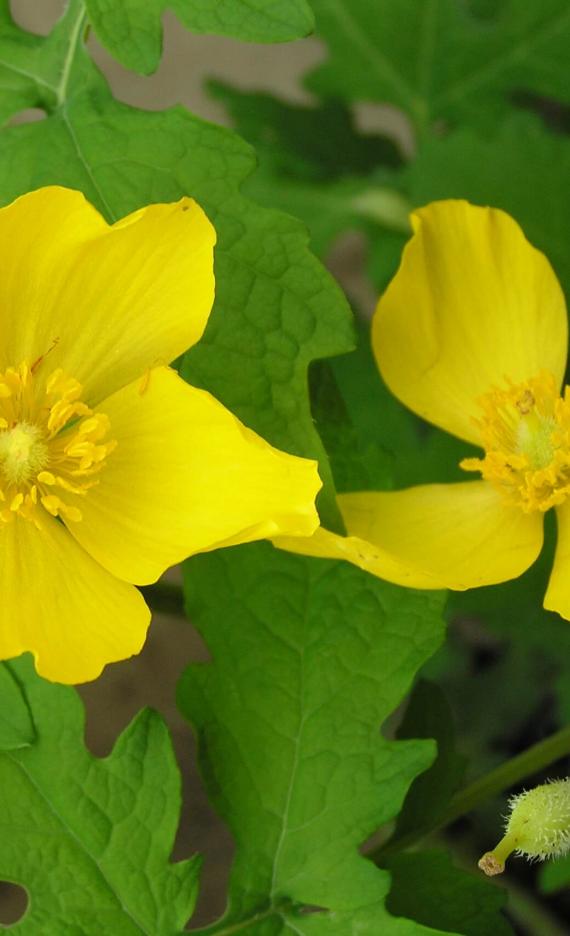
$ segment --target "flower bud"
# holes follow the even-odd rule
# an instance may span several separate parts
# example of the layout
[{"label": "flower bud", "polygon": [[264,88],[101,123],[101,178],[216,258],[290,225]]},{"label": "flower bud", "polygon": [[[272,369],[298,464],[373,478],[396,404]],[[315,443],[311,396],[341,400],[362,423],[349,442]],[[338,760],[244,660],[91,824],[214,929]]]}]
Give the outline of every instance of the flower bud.
[{"label": "flower bud", "polygon": [[505,835],[493,851],[485,853],[477,864],[488,875],[503,873],[506,859],[514,850],[517,856],[525,856],[532,860],[544,860],[548,858],[560,857],[570,850],[570,778],[548,782],[514,796],[509,801],[509,814],[506,822]]}]

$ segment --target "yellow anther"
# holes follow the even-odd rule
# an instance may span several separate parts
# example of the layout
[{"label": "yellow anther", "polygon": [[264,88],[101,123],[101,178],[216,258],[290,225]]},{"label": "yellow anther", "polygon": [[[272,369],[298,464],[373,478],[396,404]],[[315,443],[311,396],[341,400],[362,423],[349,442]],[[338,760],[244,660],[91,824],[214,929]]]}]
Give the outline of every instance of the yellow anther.
[{"label": "yellow anther", "polygon": [[10,506],[10,510],[13,512],[17,512],[24,501],[24,494],[20,492],[11,500]]}]

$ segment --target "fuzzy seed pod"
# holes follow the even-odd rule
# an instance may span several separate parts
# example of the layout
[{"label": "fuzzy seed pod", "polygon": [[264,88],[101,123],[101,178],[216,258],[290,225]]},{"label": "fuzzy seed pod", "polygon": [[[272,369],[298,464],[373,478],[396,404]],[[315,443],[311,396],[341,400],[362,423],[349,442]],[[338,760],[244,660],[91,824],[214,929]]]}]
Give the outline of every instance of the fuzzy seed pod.
[{"label": "fuzzy seed pod", "polygon": [[479,862],[479,867],[488,875],[503,873],[506,859],[513,851],[518,856],[525,856],[532,860],[542,861],[548,858],[560,857],[570,850],[570,777],[546,783],[512,797],[509,801],[509,814],[507,818],[504,837],[493,851],[485,853]]}]

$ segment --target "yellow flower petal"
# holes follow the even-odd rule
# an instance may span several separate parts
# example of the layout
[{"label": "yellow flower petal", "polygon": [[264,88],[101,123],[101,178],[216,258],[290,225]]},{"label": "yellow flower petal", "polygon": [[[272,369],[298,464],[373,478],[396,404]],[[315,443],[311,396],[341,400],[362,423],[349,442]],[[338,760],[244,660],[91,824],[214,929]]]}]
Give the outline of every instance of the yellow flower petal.
[{"label": "yellow flower petal", "polygon": [[440,579],[400,562],[386,550],[374,543],[353,535],[341,536],[320,526],[310,538],[280,536],[272,539],[273,544],[280,549],[307,556],[339,560],[345,560],[378,577],[406,587],[432,589],[445,588],[444,583]]},{"label": "yellow flower petal", "polygon": [[503,385],[506,376],[519,383],[547,369],[560,385],[566,365],[567,319],[563,294],[548,260],[528,243],[516,222],[501,210],[475,207],[463,201],[437,202],[411,215],[415,233],[405,250],[399,271],[378,304],[373,323],[372,342],[382,376],[395,395],[417,414],[461,438],[480,444],[479,432],[471,420],[479,415],[475,400],[494,386]]},{"label": "yellow flower petal", "polygon": [[557,542],[553,566],[544,600],[544,608],[558,613],[564,618],[570,621],[570,500],[566,500],[561,506],[556,508],[557,526]]},{"label": "yellow flower petal", "polygon": [[51,681],[75,684],[95,679],[107,663],[123,659],[139,652],[144,642],[151,614],[137,589],[114,578],[82,550],[60,523],[44,514],[41,531],[32,523],[18,517],[11,523],[0,525],[0,659],[7,659],[28,651],[33,652],[38,673]]},{"label": "yellow flower petal", "polygon": [[83,498],[66,492],[65,501],[80,508],[84,520],[70,524],[70,530],[86,550],[112,573],[127,581],[143,584],[155,581],[165,568],[192,554],[284,533],[302,536],[311,534],[319,523],[313,501],[320,486],[316,463],[280,452],[244,426],[210,394],[187,385],[170,368],[157,368],[146,378],[130,385],[101,403],[101,410],[110,418],[111,434],[118,443],[98,477],[99,481]]},{"label": "yellow flower petal", "polygon": [[304,554],[343,558],[380,577],[397,584],[418,588],[448,588],[459,590],[502,582],[519,576],[538,556],[542,543],[542,514],[525,514],[518,508],[507,506],[500,494],[488,482],[473,482],[418,486],[399,491],[357,493],[340,495],[338,501],[349,536],[344,539],[324,531],[306,542],[274,540],[275,545]]},{"label": "yellow flower petal", "polygon": [[3,261],[0,282],[0,370],[24,361],[33,362],[49,354],[49,373],[60,367],[84,386],[86,402],[97,402],[158,364],[167,364],[202,337],[214,296],[213,255],[215,232],[201,209],[189,197],[172,204],[148,206],[109,226],[79,192],[52,186],[25,195],[0,211],[0,255]]}]

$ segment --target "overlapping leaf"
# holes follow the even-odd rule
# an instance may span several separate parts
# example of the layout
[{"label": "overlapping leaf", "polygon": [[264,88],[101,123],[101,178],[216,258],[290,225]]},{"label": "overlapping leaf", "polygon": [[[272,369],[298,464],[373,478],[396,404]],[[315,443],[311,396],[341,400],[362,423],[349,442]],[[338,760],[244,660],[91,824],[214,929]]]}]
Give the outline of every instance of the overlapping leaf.
[{"label": "overlapping leaf", "polygon": [[314,19],[307,0],[195,0],[86,0],[89,16],[99,39],[119,61],[129,68],[147,74],[155,70],[159,64],[162,46],[162,16],[166,8],[173,10],[184,25],[193,32],[226,35],[250,42],[281,42],[305,36],[313,29]]},{"label": "overlapping leaf", "polygon": [[411,779],[431,762],[434,746],[428,741],[388,742],[379,733],[380,726],[402,697],[419,667],[441,640],[441,594],[408,591],[383,583],[346,564],[303,559],[275,550],[270,545],[256,545],[192,559],[186,565],[188,606],[212,653],[213,663],[189,669],[181,684],[179,700],[182,709],[198,729],[204,775],[211,797],[234,834],[237,846],[227,916],[210,932],[222,934],[243,929],[252,934],[396,934],[424,932],[411,921],[391,919],[383,905],[389,878],[358,854],[358,846],[374,829],[397,814]]},{"label": "overlapping leaf", "polygon": [[[321,474],[328,488],[318,504],[334,526],[337,516],[326,456],[312,422],[306,386],[309,361],[349,350],[353,342],[349,308],[334,281],[308,250],[305,229],[293,218],[263,209],[239,193],[241,183],[255,165],[252,150],[233,133],[202,121],[179,107],[160,113],[145,112],[116,103],[81,45],[85,14],[80,0],[72,0],[66,15],[44,46],[36,40],[57,79],[42,77],[42,84],[30,77],[27,103],[44,107],[50,116],[41,122],[4,129],[0,138],[0,199],[4,204],[23,192],[53,182],[80,189],[112,220],[148,202],[175,200],[184,193],[193,195],[207,211],[219,234],[216,255],[217,301],[204,339],[188,356],[182,373],[204,386],[268,440],[295,453],[319,458]],[[0,34],[0,58],[12,57],[15,45],[29,41],[9,24],[3,39]],[[20,90],[10,98],[13,111],[22,105]]]},{"label": "overlapping leaf", "polygon": [[451,120],[468,117],[472,123],[500,120],[508,105],[508,96],[514,89],[523,88],[568,101],[567,60],[570,37],[570,11],[565,0],[508,0],[488,6],[482,11],[478,3],[456,0],[378,0],[313,0],[318,32],[328,45],[329,59],[310,76],[309,87],[324,95],[337,95],[343,99],[391,102],[407,112],[420,132],[427,131],[439,117]]},{"label": "overlapping leaf", "polygon": [[412,785],[396,824],[393,840],[397,840],[418,832],[440,819],[449,801],[462,782],[467,760],[456,751],[455,730],[452,712],[445,696],[437,684],[422,680],[414,688],[406,713],[397,733],[398,739],[413,738],[434,738],[437,742],[438,755],[430,769],[416,779]]},{"label": "overlapping leaf", "polygon": [[513,931],[501,913],[506,897],[505,890],[490,887],[487,882],[455,867],[444,852],[432,850],[425,852],[416,852],[400,855],[389,860],[386,864],[392,874],[393,884],[388,904],[392,913],[410,912],[425,925],[440,927],[448,932],[457,929],[465,936],[507,936]]},{"label": "overlapping leaf", "polygon": [[311,247],[322,257],[339,234],[353,227],[363,228],[372,235],[376,224],[399,231],[408,229],[406,203],[394,188],[397,178],[396,169],[402,166],[403,158],[397,146],[387,135],[362,133],[356,127],[351,112],[341,100],[326,100],[315,107],[294,105],[267,94],[252,93],[211,81],[208,86],[213,95],[225,104],[238,131],[256,148],[259,164],[258,170],[247,180],[246,189],[256,200],[292,213],[304,221],[311,233]]},{"label": "overlapping leaf", "polygon": [[218,81],[208,81],[209,93],[225,105],[235,125],[243,136],[255,146],[258,159],[276,172],[300,179],[330,181],[341,176],[369,174],[380,165],[395,169],[402,164],[402,156],[395,142],[386,134],[361,132],[356,126],[354,116],[347,104],[340,99],[325,100],[315,105],[298,105],[266,93],[245,91]]},{"label": "overlapping leaf", "polygon": [[13,930],[22,936],[72,936],[101,936],[102,932],[119,936],[173,936],[182,932],[195,903],[200,860],[194,859],[176,864],[169,863],[180,809],[180,779],[166,727],[158,714],[144,709],[119,738],[111,755],[102,761],[91,756],[83,745],[84,718],[82,706],[74,690],[48,683],[36,676],[30,659],[22,659],[1,669],[13,680],[26,703],[38,737],[22,749],[0,752],[0,878],[24,885],[30,896],[29,910]]}]

